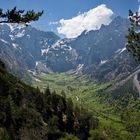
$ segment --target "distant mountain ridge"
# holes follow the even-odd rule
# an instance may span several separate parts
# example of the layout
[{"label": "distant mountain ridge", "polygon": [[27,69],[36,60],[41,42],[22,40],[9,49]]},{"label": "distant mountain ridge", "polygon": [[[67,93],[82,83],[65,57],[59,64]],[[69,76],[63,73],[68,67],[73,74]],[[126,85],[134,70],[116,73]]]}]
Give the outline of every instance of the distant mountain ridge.
[{"label": "distant mountain ridge", "polygon": [[52,32],[46,32],[38,30],[30,26],[26,27],[20,25],[10,24],[2,24],[0,27],[0,58],[5,61],[9,68],[15,71],[20,71],[21,69],[25,70],[24,69],[28,70],[29,69],[34,69],[36,64],[36,61],[42,60],[42,52],[44,48],[47,48],[54,43],[60,38]]},{"label": "distant mountain ridge", "polygon": [[[26,27],[18,25],[12,24],[0,24],[0,58],[6,63],[10,70],[16,71],[17,73],[25,70],[50,73],[55,72],[62,72],[75,71],[76,74],[79,71],[84,74],[88,74],[96,78],[100,81],[107,81],[113,79],[117,76],[122,77],[130,72],[139,65],[126,53],[125,47],[127,31],[130,24],[128,20],[124,18],[120,17],[116,17],[110,24],[106,26],[102,25],[100,29],[95,31],[84,31],[81,35],[76,38],[72,39],[60,39],[57,35],[52,32],[44,32],[30,26]],[[128,65],[124,68],[124,64]],[[118,75],[123,72],[123,74]]]}]

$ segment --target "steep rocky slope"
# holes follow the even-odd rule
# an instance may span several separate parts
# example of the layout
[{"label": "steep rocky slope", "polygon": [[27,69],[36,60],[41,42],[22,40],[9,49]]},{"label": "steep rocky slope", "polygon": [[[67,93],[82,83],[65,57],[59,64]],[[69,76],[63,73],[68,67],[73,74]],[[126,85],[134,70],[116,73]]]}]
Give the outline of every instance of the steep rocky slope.
[{"label": "steep rocky slope", "polygon": [[[98,66],[100,63],[110,59],[114,56],[116,51],[123,48],[126,42],[125,38],[129,24],[128,20],[120,17],[116,17],[109,26],[102,26],[99,30],[87,32],[83,32],[81,35],[74,39],[61,39],[56,35],[52,32],[44,32],[36,29],[30,26],[26,27],[20,25],[10,24],[0,24],[0,58],[2,58],[11,69],[26,69],[31,70],[36,68],[45,71],[46,67],[46,73],[49,69],[55,72],[64,72],[68,71],[72,69],[76,69],[80,65],[84,65],[85,69],[94,65]],[[41,63],[43,65],[37,65]]]},{"label": "steep rocky slope", "polygon": [[43,60],[43,54],[45,50],[45,49],[49,48],[49,46],[55,43],[59,38],[59,37],[52,32],[44,32],[36,29],[30,26],[26,27],[20,25],[12,24],[1,24],[0,27],[0,57],[7,65],[10,69],[10,70],[17,71],[32,69],[35,69],[37,62]]}]

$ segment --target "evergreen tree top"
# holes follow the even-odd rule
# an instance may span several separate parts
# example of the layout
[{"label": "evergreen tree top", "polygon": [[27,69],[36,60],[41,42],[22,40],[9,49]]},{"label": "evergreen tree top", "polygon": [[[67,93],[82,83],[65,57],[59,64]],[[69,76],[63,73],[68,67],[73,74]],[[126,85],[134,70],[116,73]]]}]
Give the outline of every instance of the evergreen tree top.
[{"label": "evergreen tree top", "polygon": [[140,16],[139,12],[137,12],[133,13],[130,9],[129,12],[129,18],[131,25],[128,30],[127,41],[126,47],[127,49],[130,53],[131,54],[133,55],[136,60],[140,61]]},{"label": "evergreen tree top", "polygon": [[129,11],[129,19],[131,23],[132,26],[139,26],[140,24],[140,13],[138,12],[133,13],[130,9]]},{"label": "evergreen tree top", "polygon": [[29,22],[30,24],[30,22],[38,20],[41,15],[42,17],[43,11],[39,12],[35,12],[34,10],[24,11],[26,10],[17,10],[17,7],[12,8],[14,9],[8,10],[5,12],[1,9],[0,10],[0,23],[19,23],[23,24],[28,25]]}]

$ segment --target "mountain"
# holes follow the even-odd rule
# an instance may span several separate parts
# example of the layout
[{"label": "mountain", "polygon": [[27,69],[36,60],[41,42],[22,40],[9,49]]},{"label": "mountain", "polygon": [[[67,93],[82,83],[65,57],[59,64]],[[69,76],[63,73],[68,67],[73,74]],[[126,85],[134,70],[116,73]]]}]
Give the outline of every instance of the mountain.
[{"label": "mountain", "polygon": [[[120,17],[116,17],[108,26],[102,26],[99,30],[86,32],[85,30],[79,37],[72,39],[62,39],[60,38],[52,32],[44,32],[30,26],[26,27],[14,24],[0,24],[0,59],[5,62],[6,66],[0,60],[0,139],[30,139],[28,140],[36,139],[45,140],[50,139],[54,140],[63,137],[62,139],[75,139],[79,138],[80,140],[91,139],[118,139],[139,139],[140,129],[139,113],[140,107],[139,103],[140,91],[140,68],[139,63],[134,60],[128,53],[125,47],[127,31],[129,26],[129,22],[127,19]],[[17,73],[19,77],[31,81],[26,74],[31,74],[32,78],[36,81],[37,85],[43,90],[49,82],[54,83],[50,86],[57,84],[56,89],[60,86],[60,90],[64,88],[67,94],[73,96],[74,105],[70,98],[67,98],[64,92],[59,93],[53,92],[48,88],[43,92],[36,88],[31,87],[22,82],[10,73],[9,72]],[[47,74],[44,73],[56,73],[58,76]],[[87,106],[88,112],[83,108]],[[65,72],[62,74],[57,74],[57,73]],[[8,73],[6,67],[7,67],[9,71]],[[54,79],[49,78],[53,76]],[[94,115],[98,117],[97,120]]]},{"label": "mountain", "polygon": [[[1,48],[0,52],[1,58],[10,59],[14,61],[14,57],[17,58],[19,66],[21,61],[23,66],[25,65],[29,69],[34,69],[37,61],[41,61],[54,71],[59,72],[63,71],[67,71],[77,66],[82,63],[89,65],[95,62],[89,62],[92,61],[87,59],[93,59],[97,64],[102,60],[111,58],[115,51],[123,47],[126,41],[125,36],[127,32],[129,24],[128,20],[120,17],[118,17],[113,20],[111,24],[107,26],[102,26],[100,30],[87,32],[85,30],[81,35],[74,39],[61,39],[56,35],[52,32],[44,32],[36,29],[30,26],[26,27],[20,25],[10,24],[1,24],[0,29],[0,38]],[[90,58],[92,54],[95,58]],[[96,58],[97,54],[99,58]]]},{"label": "mountain", "polygon": [[[87,72],[91,72],[94,71],[92,65],[94,65],[97,67],[102,63],[108,60],[113,58],[117,51],[121,50],[125,45],[126,41],[126,37],[129,25],[130,25],[128,20],[124,18],[120,17],[116,17],[110,24],[110,25],[106,26],[102,25],[102,26],[99,30],[93,31],[88,31],[90,32],[85,31],[79,36],[77,38],[71,39],[62,39],[60,40],[49,49],[46,55],[47,59],[47,64],[53,71],[58,72],[65,72],[72,69],[76,69],[80,65],[84,65],[83,69]],[[88,67],[89,68],[91,69],[88,71]]]},{"label": "mountain", "polygon": [[65,72],[72,71],[76,73],[81,73],[90,75],[98,80],[103,82],[116,79],[116,78],[120,79],[126,76],[132,72],[138,65],[133,58],[129,56],[125,48],[126,41],[126,37],[130,23],[127,19],[120,17],[116,17],[108,26],[102,25],[100,29],[95,31],[84,31],[81,35],[76,38],[72,39],[61,39],[56,35],[52,32],[44,32],[30,26],[26,27],[20,25],[12,24],[0,24],[0,58],[8,65],[9,69],[17,73],[21,73],[27,71],[32,73],[33,71],[40,72],[50,73],[57,72]]},{"label": "mountain", "polygon": [[[120,17],[117,17],[117,18],[113,20],[111,24],[107,26],[104,26],[100,29],[98,35],[99,33],[98,41],[95,46],[91,49],[89,54],[88,56],[87,63],[85,63],[85,66],[84,73],[88,73],[100,81],[107,81],[117,79],[117,78],[120,79],[126,76],[132,72],[139,64],[140,63],[136,62],[132,56],[130,56],[125,47],[126,43],[126,37],[128,30],[129,25],[130,25],[128,20]],[[102,37],[100,41],[100,36],[103,36],[103,39]]]},{"label": "mountain", "polygon": [[26,27],[20,25],[12,24],[1,24],[0,27],[0,57],[6,64],[10,70],[17,71],[17,73],[20,71],[35,69],[37,62],[43,60],[43,54],[45,49],[49,48],[49,46],[55,43],[59,38],[59,37],[52,32],[44,32],[30,26]]},{"label": "mountain", "polygon": [[102,60],[101,61],[99,64],[95,65],[96,64],[87,65],[83,71],[83,73],[88,73],[93,77],[101,82],[106,82],[118,79],[119,80],[120,78],[120,80],[126,77],[130,74],[139,66],[139,62],[135,60],[132,56],[130,56],[125,48],[119,49],[113,54],[115,55],[111,57],[113,58]]}]

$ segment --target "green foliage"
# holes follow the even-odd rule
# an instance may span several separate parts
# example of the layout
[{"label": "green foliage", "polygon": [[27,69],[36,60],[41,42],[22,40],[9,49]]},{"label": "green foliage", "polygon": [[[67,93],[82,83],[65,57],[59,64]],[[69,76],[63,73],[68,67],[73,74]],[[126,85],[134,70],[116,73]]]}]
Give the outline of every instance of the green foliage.
[{"label": "green foliage", "polygon": [[36,12],[32,10],[26,12],[23,10],[17,10],[17,9],[16,7],[12,8],[14,9],[8,10],[5,12],[4,13],[2,9],[0,9],[0,18],[5,20],[1,20],[0,23],[23,23],[27,25],[27,23],[38,20],[41,15],[42,17],[43,11],[41,12]]},{"label": "green foliage", "polygon": [[66,136],[59,139],[60,140],[79,140],[77,137],[71,134],[67,134]]},{"label": "green foliage", "polygon": [[[74,130],[79,133],[86,133],[85,129],[86,130],[90,130],[85,124],[89,124],[91,130],[92,127],[94,132],[93,132],[95,136],[91,135],[90,139],[97,139],[97,137],[104,139],[116,139],[123,140],[127,139],[130,140],[133,138],[134,132],[130,132],[126,127],[126,122],[121,120],[121,116],[120,114],[125,111],[128,106],[129,113],[133,108],[137,112],[140,108],[140,104],[138,101],[138,97],[137,93],[133,92],[131,87],[132,83],[128,82],[124,87],[114,91],[113,92],[108,90],[111,86],[115,84],[115,81],[110,82],[112,83],[107,83],[99,85],[95,82],[90,82],[85,78],[67,74],[62,73],[58,74],[46,74],[34,75],[42,81],[40,82],[39,82],[39,86],[40,88],[44,87],[49,84],[50,88],[50,90],[56,89],[57,93],[63,97],[67,96],[67,104],[71,106],[76,114],[73,115],[79,116],[75,118],[79,122],[75,121],[73,125],[73,120],[71,119],[72,123],[71,121],[72,126],[74,126]],[[65,108],[65,104],[60,101],[59,104]],[[91,117],[96,116],[99,120],[99,121],[94,118],[90,120],[90,116]],[[69,114],[69,118],[72,118],[73,114]],[[37,83],[33,80],[34,85],[34,87]],[[61,91],[65,92],[64,96],[63,96]],[[90,111],[87,111],[82,108],[85,108]],[[71,97],[72,101],[68,98]],[[78,127],[81,126],[82,130]],[[60,83],[65,83],[64,85]],[[67,117],[64,118],[67,120]],[[87,112],[91,112],[90,114]]]},{"label": "green foliage", "polygon": [[9,137],[7,132],[4,128],[0,127],[0,140],[9,140]]},{"label": "green foliage", "polygon": [[[75,135],[84,139],[87,139],[90,129],[95,129],[98,125],[98,120],[92,117],[90,113],[81,108],[79,113],[76,112],[72,99],[68,98],[67,100],[66,96],[58,95],[55,91],[53,92],[50,91],[49,87],[43,92],[38,88],[33,88],[23,83],[12,75],[7,72],[3,63],[0,60],[0,111],[1,109],[0,116],[0,138],[6,138],[11,140],[26,139],[42,140],[49,139],[53,139],[55,140],[66,135],[70,133],[71,134]],[[70,135],[68,138],[77,138]]]},{"label": "green foliage", "polygon": [[89,136],[88,140],[104,140],[104,138],[102,137],[104,137],[102,133],[100,133],[102,132],[97,129],[94,130],[91,130],[90,133],[90,138]]},{"label": "green foliage", "polygon": [[138,13],[139,12],[133,13],[130,9],[129,12],[129,17],[131,24],[129,29],[128,30],[127,41],[128,39],[126,47],[127,49],[130,53],[131,54],[133,55],[136,60],[140,61],[140,35],[139,31],[140,27],[140,17]]},{"label": "green foliage", "polygon": [[130,103],[126,110],[121,113],[121,119],[125,126],[127,131],[130,131],[128,132],[132,133],[133,138],[135,139],[140,136],[140,118],[139,120],[140,116],[140,110],[139,112],[140,106],[140,101],[134,102],[134,101]]}]

